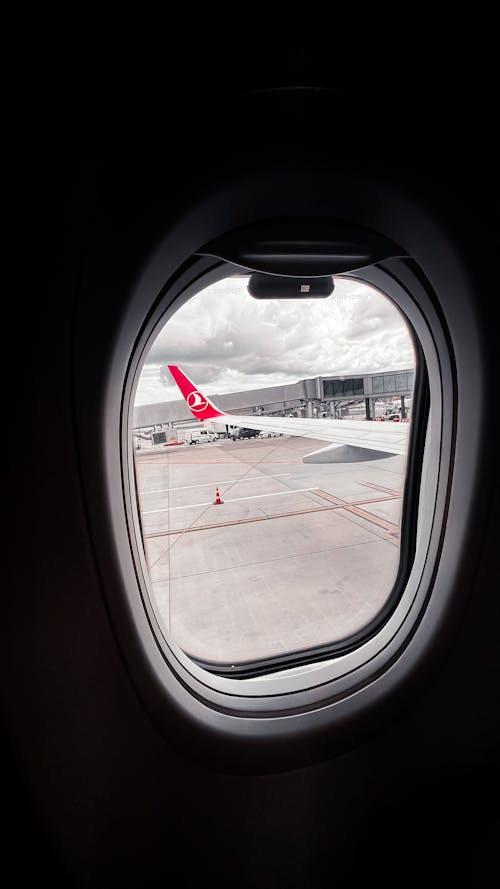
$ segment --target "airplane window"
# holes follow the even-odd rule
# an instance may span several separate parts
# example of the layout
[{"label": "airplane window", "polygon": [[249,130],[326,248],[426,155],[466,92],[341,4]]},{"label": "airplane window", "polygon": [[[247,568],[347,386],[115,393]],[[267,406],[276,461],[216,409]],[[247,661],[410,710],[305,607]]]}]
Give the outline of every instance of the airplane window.
[{"label": "airplane window", "polygon": [[417,363],[413,332],[395,304],[380,291],[353,278],[336,277],[333,293],[325,299],[254,299],[247,290],[248,278],[239,274],[210,285],[185,302],[157,332],[144,359],[135,394],[132,425],[137,501],[149,596],[162,632],[195,662],[213,673],[247,677],[340,654],[369,637],[386,618],[398,596],[405,553],[401,532],[404,513],[407,457]]}]

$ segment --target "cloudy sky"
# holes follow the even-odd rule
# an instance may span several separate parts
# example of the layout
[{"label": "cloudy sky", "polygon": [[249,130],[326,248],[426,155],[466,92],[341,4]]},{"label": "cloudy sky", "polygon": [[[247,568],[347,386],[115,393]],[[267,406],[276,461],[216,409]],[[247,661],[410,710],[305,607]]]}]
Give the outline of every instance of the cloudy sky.
[{"label": "cloudy sky", "polygon": [[135,401],[137,406],[179,399],[179,393],[175,384],[163,385],[160,379],[160,365],[179,364],[208,396],[293,382],[313,376],[346,375],[400,369],[415,366],[414,352],[406,325],[398,311],[385,296],[358,282],[337,278],[333,295],[323,299],[283,300],[256,300],[247,293],[247,278],[230,278],[206,288],[182,306],[158,335],[149,353],[140,378]]}]

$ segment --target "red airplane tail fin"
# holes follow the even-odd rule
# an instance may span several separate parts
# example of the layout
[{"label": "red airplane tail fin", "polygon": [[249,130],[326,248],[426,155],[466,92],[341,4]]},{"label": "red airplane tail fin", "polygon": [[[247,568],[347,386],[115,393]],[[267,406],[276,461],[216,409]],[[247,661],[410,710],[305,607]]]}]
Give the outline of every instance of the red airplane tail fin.
[{"label": "red airplane tail fin", "polygon": [[224,416],[224,414],[215,407],[208,397],[204,395],[188,377],[182,372],[178,366],[172,365],[167,366],[183,396],[193,416],[202,421]]}]

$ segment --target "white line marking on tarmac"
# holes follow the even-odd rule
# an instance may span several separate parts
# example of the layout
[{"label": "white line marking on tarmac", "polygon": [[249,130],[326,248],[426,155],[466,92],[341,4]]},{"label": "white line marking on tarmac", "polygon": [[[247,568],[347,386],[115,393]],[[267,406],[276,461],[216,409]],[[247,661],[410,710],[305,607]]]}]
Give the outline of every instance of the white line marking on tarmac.
[{"label": "white line marking on tarmac", "polygon": [[[222,501],[224,503],[237,502],[237,501],[289,494],[303,492],[315,491],[317,487],[310,487],[302,489],[292,489],[285,491],[274,492],[265,494],[253,495],[246,497],[234,498]],[[169,511],[213,505],[213,500],[209,502],[190,504],[171,508],[167,507],[159,509],[142,511],[142,515]]]},{"label": "white line marking on tarmac", "polygon": [[[163,489],[145,490],[140,491],[141,494],[146,494],[161,493],[173,491],[182,490],[206,486],[213,486],[214,482],[200,484]],[[281,473],[273,475],[263,475],[254,477],[224,480],[223,485],[242,481],[259,480],[263,478],[275,478],[284,476],[288,476],[292,473]]]}]

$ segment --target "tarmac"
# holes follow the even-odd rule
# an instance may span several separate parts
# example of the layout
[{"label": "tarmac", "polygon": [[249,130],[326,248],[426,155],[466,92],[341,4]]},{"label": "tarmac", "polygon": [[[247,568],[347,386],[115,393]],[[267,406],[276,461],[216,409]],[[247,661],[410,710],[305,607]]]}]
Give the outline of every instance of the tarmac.
[{"label": "tarmac", "polygon": [[165,630],[187,654],[202,661],[230,666],[312,648],[348,638],[371,622],[385,604],[393,587],[399,564],[399,532],[406,458],[398,456],[352,464],[304,464],[301,457],[322,443],[295,435],[270,439],[226,440],[192,446],[186,445],[136,451],[136,465],[144,545],[155,609]]}]

